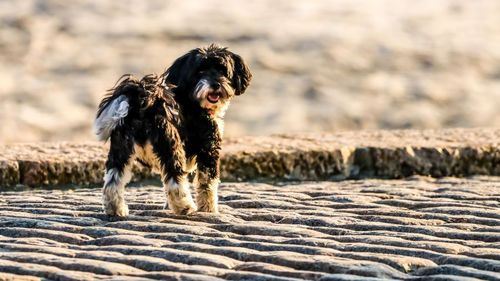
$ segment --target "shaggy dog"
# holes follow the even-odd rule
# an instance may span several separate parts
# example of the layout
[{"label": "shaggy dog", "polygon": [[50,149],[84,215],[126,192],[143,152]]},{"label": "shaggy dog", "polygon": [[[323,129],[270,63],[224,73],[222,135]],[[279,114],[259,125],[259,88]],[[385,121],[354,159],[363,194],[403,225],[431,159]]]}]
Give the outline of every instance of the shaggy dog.
[{"label": "shaggy dog", "polygon": [[[124,187],[131,179],[131,168],[135,160],[160,172],[167,199],[167,204],[175,214],[187,214],[197,211],[217,213],[217,190],[219,182],[219,163],[223,125],[223,118],[230,101],[234,96],[243,94],[252,78],[246,62],[239,56],[222,47],[213,44],[208,47],[195,49],[179,58],[160,76],[148,75],[139,80],[130,75],[124,75],[101,101],[94,124],[96,136],[103,141],[110,139],[110,148],[106,165],[103,190],[103,207],[106,214],[113,216],[128,216],[128,208],[124,200]],[[194,183],[197,193],[195,205],[189,190],[188,174],[196,169]]]}]

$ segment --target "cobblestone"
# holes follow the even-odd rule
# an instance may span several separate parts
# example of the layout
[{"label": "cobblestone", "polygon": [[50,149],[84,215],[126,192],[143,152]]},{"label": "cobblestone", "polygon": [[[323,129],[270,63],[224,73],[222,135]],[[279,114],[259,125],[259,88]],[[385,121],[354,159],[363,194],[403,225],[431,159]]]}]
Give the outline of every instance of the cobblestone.
[{"label": "cobblestone", "polygon": [[164,200],[161,188],[150,183],[128,188],[126,195],[131,212],[130,217],[121,219],[107,217],[101,212],[100,189],[4,191],[0,193],[0,280],[323,280],[500,280],[500,177],[444,178],[438,179],[415,176],[399,180],[364,179],[339,181],[257,183],[253,182],[223,183],[219,189],[220,214],[195,213],[189,216],[177,216],[162,208]]}]

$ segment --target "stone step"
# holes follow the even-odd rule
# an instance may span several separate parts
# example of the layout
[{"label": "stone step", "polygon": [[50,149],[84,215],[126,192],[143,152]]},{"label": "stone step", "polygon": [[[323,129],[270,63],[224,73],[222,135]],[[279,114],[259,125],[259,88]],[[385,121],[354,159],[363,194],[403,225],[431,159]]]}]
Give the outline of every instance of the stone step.
[{"label": "stone step", "polygon": [[[436,177],[450,176],[459,177],[478,174],[485,175],[500,175],[500,129],[442,129],[438,130],[365,131],[330,134],[279,135],[263,137],[243,137],[226,139],[223,144],[221,164],[221,176],[223,180],[230,181],[259,180],[339,180],[349,178],[399,178],[415,175],[422,175]],[[82,185],[101,184],[106,156],[106,145],[98,142],[74,143],[55,143],[16,144],[0,145],[0,187],[5,186],[25,185],[27,186]],[[137,163],[134,167],[134,180],[140,180],[154,176],[148,168]]]}]

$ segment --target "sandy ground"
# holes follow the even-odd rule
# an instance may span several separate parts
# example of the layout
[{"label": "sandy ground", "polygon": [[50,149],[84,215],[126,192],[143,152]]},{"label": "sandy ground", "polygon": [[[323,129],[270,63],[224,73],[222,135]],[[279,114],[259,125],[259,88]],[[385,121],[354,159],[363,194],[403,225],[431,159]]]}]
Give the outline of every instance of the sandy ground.
[{"label": "sandy ground", "polygon": [[229,280],[284,281],[313,280],[413,280],[449,281],[456,280],[499,280],[500,261],[499,204],[500,178],[494,177],[429,179],[425,177],[415,177],[405,180],[363,180],[359,181],[283,183],[275,185],[259,183],[223,183],[219,195],[219,214],[198,213],[188,216],[177,216],[163,209],[164,195],[161,187],[148,185],[137,188],[127,188],[126,196],[131,212],[127,219],[109,218],[101,212],[101,189],[43,190],[0,192],[0,271],[5,280],[122,280],[127,281],[150,280],[192,280],[215,281]]},{"label": "sandy ground", "polygon": [[2,0],[0,4],[0,142],[55,140],[93,140],[91,126],[98,100],[123,72],[142,75],[152,72],[162,72],[175,58],[193,48],[217,41],[246,58],[255,77],[246,94],[235,100],[227,115],[226,134],[230,136],[267,134],[289,132],[349,130],[379,128],[422,128],[500,126],[500,1],[432,1],[377,0],[295,1],[286,0],[266,1],[164,1],[113,1],[30,1]]}]

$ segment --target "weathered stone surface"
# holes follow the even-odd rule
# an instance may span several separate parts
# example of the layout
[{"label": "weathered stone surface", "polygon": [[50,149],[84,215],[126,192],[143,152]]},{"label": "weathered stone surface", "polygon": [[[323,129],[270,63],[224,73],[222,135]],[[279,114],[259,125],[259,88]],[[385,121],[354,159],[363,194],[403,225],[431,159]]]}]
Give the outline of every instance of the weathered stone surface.
[{"label": "weathered stone surface", "polygon": [[0,156],[0,186],[13,186],[19,183],[20,183],[20,176],[19,165],[18,161],[14,160],[2,159]]},{"label": "weathered stone surface", "polygon": [[197,213],[187,216],[177,216],[163,209],[163,192],[160,186],[146,186],[128,189],[126,195],[131,213],[129,218],[109,218],[101,213],[100,189],[7,191],[0,193],[0,280],[142,280],[500,280],[500,177],[444,178],[439,179],[415,176],[404,180],[390,180],[370,179],[333,182],[294,182],[270,184],[258,183],[223,183],[220,188],[220,214]]},{"label": "weathered stone surface", "polygon": [[[279,135],[267,137],[243,137],[224,140],[221,163],[221,175],[224,180],[240,181],[245,180],[323,180],[372,177],[379,178],[399,178],[414,175],[421,175],[437,177],[449,176],[488,175],[500,175],[500,129],[449,129],[445,130],[426,130],[341,132],[334,134]],[[12,186],[18,184],[30,186],[59,185],[85,185],[101,183],[106,155],[106,145],[92,142],[86,143],[49,143],[4,145],[0,147],[0,186]],[[134,167],[134,180],[144,179],[152,176],[151,171],[137,163]]]},{"label": "weathered stone surface", "polygon": [[0,281],[17,281],[15,280],[22,281],[41,281],[42,279],[37,277],[22,275],[12,274],[6,273],[2,273],[0,277]]},{"label": "weathered stone surface", "polygon": [[[8,145],[0,146],[0,186],[12,186],[18,184],[30,186],[63,185],[87,185],[102,182],[104,167],[106,156],[105,145],[94,142],[84,143],[73,143],[63,142],[61,143],[48,143],[26,144]],[[134,168],[135,179],[141,179],[150,175],[151,171],[137,164]]]}]

